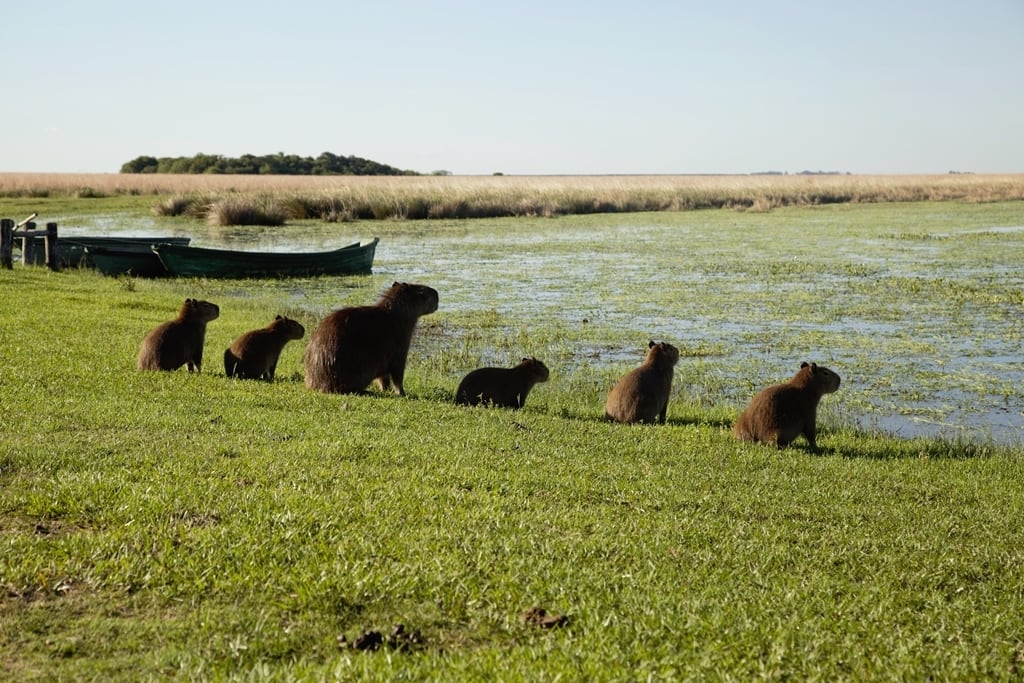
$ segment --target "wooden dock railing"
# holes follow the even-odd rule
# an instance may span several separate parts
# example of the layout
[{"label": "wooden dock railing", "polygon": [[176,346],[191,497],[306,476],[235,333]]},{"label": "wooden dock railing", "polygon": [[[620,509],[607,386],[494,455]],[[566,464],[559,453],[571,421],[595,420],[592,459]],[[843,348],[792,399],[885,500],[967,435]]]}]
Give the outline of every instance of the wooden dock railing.
[{"label": "wooden dock railing", "polygon": [[44,263],[52,271],[60,270],[57,255],[58,227],[56,222],[47,223],[44,230],[36,230],[36,223],[32,221],[38,215],[34,213],[17,223],[10,219],[0,219],[0,268],[13,269],[13,249],[14,239],[21,239],[22,262],[26,264],[34,263],[34,238],[42,236],[45,254]]}]

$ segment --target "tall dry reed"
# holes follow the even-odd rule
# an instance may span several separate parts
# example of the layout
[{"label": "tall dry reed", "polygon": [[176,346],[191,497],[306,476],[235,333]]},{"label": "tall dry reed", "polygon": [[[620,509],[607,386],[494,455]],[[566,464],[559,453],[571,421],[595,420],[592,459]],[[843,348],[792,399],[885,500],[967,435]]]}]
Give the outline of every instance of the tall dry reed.
[{"label": "tall dry reed", "polygon": [[188,213],[202,215],[229,194],[236,204],[246,202],[291,219],[313,218],[326,220],[462,218],[651,211],[674,211],[714,208],[766,211],[776,207],[853,202],[891,202],[956,200],[982,202],[1024,199],[1024,174],[869,175],[591,176],[310,176],[111,174],[46,174],[0,173],[0,197],[155,195],[154,211],[167,214]]}]

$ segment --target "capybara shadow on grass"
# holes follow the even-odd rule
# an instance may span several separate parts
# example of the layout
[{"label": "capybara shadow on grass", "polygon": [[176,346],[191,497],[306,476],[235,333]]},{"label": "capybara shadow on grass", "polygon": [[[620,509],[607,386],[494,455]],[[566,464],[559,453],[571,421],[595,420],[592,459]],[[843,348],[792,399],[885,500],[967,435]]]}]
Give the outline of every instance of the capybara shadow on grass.
[{"label": "capybara shadow on grass", "polygon": [[327,393],[361,393],[375,380],[382,391],[392,387],[397,395],[404,396],[404,376],[411,339],[419,317],[436,311],[439,303],[438,292],[429,286],[396,282],[373,305],[342,308],[325,317],[311,335],[305,358],[305,383],[308,388]]},{"label": "capybara shadow on grass", "polygon": [[224,364],[226,376],[244,379],[256,379],[273,382],[278,361],[283,348],[289,341],[301,339],[305,333],[304,327],[299,322],[284,316],[279,315],[266,327],[249,331],[236,338],[224,353]]},{"label": "capybara shadow on grass", "polygon": [[800,435],[804,436],[812,450],[819,450],[816,441],[816,413],[818,405],[823,395],[837,391],[840,385],[840,377],[831,369],[812,363],[802,362],[799,371],[787,382],[771,386],[760,391],[741,414],[733,429],[734,435],[741,440],[759,442],[775,446],[780,449],[786,447]]},{"label": "capybara shadow on grass", "polygon": [[650,341],[644,362],[621,378],[608,395],[605,407],[605,418],[620,423],[655,423],[666,424],[667,410],[675,366],[679,358],[679,349],[668,343]]},{"label": "capybara shadow on grass", "polygon": [[484,405],[507,408],[518,409],[524,406],[528,395],[536,383],[548,381],[550,374],[548,368],[540,361],[535,358],[522,358],[521,363],[511,369],[491,367],[478,368],[467,374],[461,381],[456,392],[455,403],[466,405]]},{"label": "capybara shadow on grass", "polygon": [[175,370],[186,364],[190,372],[201,372],[204,342],[207,323],[219,317],[219,307],[211,302],[190,298],[185,300],[176,318],[161,324],[149,332],[142,341],[137,361],[137,368],[143,370]]}]

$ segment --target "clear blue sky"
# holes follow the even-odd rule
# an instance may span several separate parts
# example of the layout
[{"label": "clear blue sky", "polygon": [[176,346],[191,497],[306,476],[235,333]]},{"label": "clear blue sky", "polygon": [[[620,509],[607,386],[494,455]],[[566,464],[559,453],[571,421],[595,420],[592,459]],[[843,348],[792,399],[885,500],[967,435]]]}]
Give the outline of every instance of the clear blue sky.
[{"label": "clear blue sky", "polygon": [[0,14],[6,43],[0,61],[0,172],[117,172],[122,163],[141,155],[248,154],[355,155],[424,173],[444,169],[459,174],[740,173],[763,171],[833,170],[858,173],[1024,172],[1024,0],[865,0],[858,2],[719,0],[529,0],[193,1],[4,1]]}]

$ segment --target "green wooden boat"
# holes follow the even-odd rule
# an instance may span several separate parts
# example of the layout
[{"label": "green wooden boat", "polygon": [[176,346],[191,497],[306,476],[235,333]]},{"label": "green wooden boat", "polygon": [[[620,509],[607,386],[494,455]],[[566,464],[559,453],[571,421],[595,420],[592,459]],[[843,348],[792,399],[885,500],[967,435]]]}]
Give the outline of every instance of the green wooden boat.
[{"label": "green wooden boat", "polygon": [[[154,243],[165,243],[185,246],[190,243],[191,237],[162,236],[142,237],[57,235],[57,259],[60,267],[91,267],[96,266],[86,252],[87,248],[103,248],[137,252],[145,254],[152,254],[151,248]],[[45,260],[44,238],[40,235],[30,238],[28,263],[41,266]],[[15,234],[14,245],[20,249],[23,241]]]},{"label": "green wooden boat", "polygon": [[147,251],[109,247],[88,246],[85,250],[85,258],[98,270],[104,274],[114,276],[126,274],[141,277],[168,277],[168,272],[159,258],[152,250],[151,245],[147,245]]},{"label": "green wooden boat", "polygon": [[253,278],[334,275],[367,274],[371,272],[374,253],[380,238],[374,238],[366,243],[356,243],[334,250],[318,252],[259,252],[215,249],[167,244],[154,244],[152,248],[168,272],[173,276],[218,278]]}]

